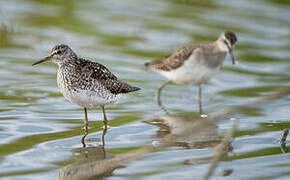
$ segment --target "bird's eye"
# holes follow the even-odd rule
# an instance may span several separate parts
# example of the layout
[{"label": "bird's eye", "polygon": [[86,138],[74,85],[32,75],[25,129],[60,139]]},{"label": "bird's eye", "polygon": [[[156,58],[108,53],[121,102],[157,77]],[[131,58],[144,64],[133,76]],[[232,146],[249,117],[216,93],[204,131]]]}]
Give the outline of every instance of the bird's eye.
[{"label": "bird's eye", "polygon": [[57,50],[56,49],[55,54],[61,54],[63,52],[61,50]]}]

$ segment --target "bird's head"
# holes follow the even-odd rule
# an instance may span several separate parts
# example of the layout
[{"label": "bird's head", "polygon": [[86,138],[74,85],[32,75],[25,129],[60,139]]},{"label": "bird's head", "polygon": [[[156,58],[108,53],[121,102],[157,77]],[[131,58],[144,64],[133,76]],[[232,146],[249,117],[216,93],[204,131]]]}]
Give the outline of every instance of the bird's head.
[{"label": "bird's head", "polygon": [[229,52],[231,56],[232,60],[232,63],[235,64],[235,59],[233,55],[233,49],[237,41],[237,38],[234,32],[230,31],[226,31],[222,33],[219,38],[217,42],[218,42],[219,47],[222,51]]},{"label": "bird's head", "polygon": [[60,44],[53,47],[49,55],[32,64],[33,66],[41,63],[47,61],[51,61],[57,64],[60,64],[68,60],[69,60],[73,59],[77,57],[75,53],[73,51],[69,46],[64,44]]}]

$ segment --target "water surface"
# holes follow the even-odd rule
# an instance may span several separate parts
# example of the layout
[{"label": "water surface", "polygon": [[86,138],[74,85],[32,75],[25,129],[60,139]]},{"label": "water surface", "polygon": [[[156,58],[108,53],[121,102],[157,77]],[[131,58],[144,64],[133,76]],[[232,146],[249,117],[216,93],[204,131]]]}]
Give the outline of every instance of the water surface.
[{"label": "water surface", "polygon": [[[105,0],[94,1],[90,0],[78,1],[11,0],[0,2],[0,163],[0,179],[14,180],[55,179],[69,167],[79,164],[98,161],[131,151],[156,142],[169,133],[176,133],[189,122],[195,120],[188,118],[198,113],[197,88],[190,86],[168,86],[163,92],[163,102],[170,113],[169,117],[156,103],[156,89],[167,80],[159,75],[146,70],[143,64],[152,59],[158,59],[183,46],[192,43],[213,41],[225,30],[231,30],[237,33],[238,41],[234,53],[239,63],[235,66],[231,65],[230,57],[227,58],[221,71],[204,86],[204,110],[209,114],[231,106],[249,102],[259,97],[273,93],[280,87],[289,85],[290,77],[290,32],[290,2],[275,0],[244,1],[211,0],[202,1],[180,0],[125,0],[121,1]],[[259,107],[245,110],[208,127],[204,132],[188,139],[180,139],[180,143],[158,152],[150,153],[144,157],[127,163],[103,175],[105,179],[191,179],[201,179],[209,166],[209,161],[214,152],[213,147],[219,143],[223,135],[232,125],[230,118],[239,119],[239,126],[232,144],[232,149],[218,166],[213,179],[290,179],[290,169],[289,154],[281,152],[279,140],[283,129],[290,128],[289,115],[290,97],[286,96]],[[101,148],[102,122],[101,110],[89,110],[90,132],[87,143],[88,149],[83,149],[81,142],[83,119],[83,110],[65,100],[58,91],[56,81],[56,65],[47,63],[34,67],[30,66],[33,62],[47,55],[52,47],[59,43],[69,44],[75,52],[81,56],[104,64],[120,78],[143,89],[139,92],[122,97],[121,103],[107,108],[110,129],[105,137],[106,143],[105,149]],[[198,163],[189,165],[183,162],[193,158],[203,159]],[[224,171],[230,172],[228,176],[219,176]]]}]

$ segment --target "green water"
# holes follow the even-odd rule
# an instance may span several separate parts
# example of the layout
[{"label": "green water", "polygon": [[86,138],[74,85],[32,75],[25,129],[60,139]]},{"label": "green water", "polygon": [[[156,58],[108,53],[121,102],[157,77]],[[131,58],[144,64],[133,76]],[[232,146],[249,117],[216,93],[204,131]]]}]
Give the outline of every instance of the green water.
[{"label": "green water", "polygon": [[[162,109],[156,103],[156,89],[167,80],[159,75],[146,70],[143,64],[152,59],[158,59],[183,46],[192,43],[213,41],[225,30],[233,30],[237,35],[239,40],[234,52],[239,63],[235,66],[231,65],[230,57],[227,58],[221,71],[204,86],[203,107],[207,114],[235,105],[246,103],[274,92],[280,87],[290,85],[290,2],[278,0],[241,1],[213,0],[200,1],[186,0],[124,0],[120,1],[106,0],[95,1],[91,0],[76,1],[62,0],[47,1],[43,0],[10,0],[0,2],[0,179],[23,180],[41,179],[45,180],[57,179],[59,173],[64,172],[66,168],[77,164],[100,160],[118,155],[128,153],[159,140],[168,133],[177,133],[187,119],[174,115],[179,114],[192,115],[198,113],[197,87],[169,85],[163,92],[163,103],[173,116],[167,117]],[[290,128],[289,110],[290,106],[290,95],[264,105],[245,110],[208,127],[205,131],[206,137],[198,147],[192,147],[175,145],[158,152],[151,153],[142,158],[123,164],[122,168],[115,169],[103,175],[105,179],[201,179],[209,166],[209,160],[193,165],[186,165],[182,162],[192,158],[210,158],[213,154],[213,148],[232,124],[231,118],[239,119],[239,127],[231,144],[232,150],[218,166],[212,179],[290,179],[290,167],[289,154],[282,152],[279,141],[283,129]],[[142,88],[141,91],[123,97],[119,104],[107,107],[110,128],[105,136],[106,144],[105,149],[101,149],[102,123],[102,115],[100,110],[89,110],[90,133],[87,138],[88,149],[83,149],[81,142],[83,119],[83,110],[65,100],[58,91],[56,81],[56,65],[45,63],[35,67],[30,66],[33,62],[47,55],[52,47],[60,43],[69,44],[75,52],[81,56],[104,64],[121,79]],[[230,176],[218,176],[224,170],[232,170]],[[157,116],[164,121],[151,123]],[[196,135],[191,141],[199,139],[200,135]]]}]

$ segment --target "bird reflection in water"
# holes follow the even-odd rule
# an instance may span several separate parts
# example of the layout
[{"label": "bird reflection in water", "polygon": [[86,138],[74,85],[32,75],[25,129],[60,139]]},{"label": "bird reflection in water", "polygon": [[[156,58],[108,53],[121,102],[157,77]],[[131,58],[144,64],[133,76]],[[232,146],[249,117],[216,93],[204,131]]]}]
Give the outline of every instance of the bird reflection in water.
[{"label": "bird reflection in water", "polygon": [[[102,139],[102,145],[96,146],[91,146],[87,145],[83,140],[82,143],[84,143],[82,148],[77,148],[72,150],[72,152],[74,159],[74,163],[66,166],[60,169],[59,176],[58,180],[83,180],[100,179],[104,177],[111,176],[113,171],[118,168],[124,167],[122,165],[113,168],[109,168],[105,169],[105,159],[109,159],[113,157],[112,155],[106,153],[105,146],[105,140],[104,138],[106,133],[106,129],[103,130]],[[86,137],[86,133],[83,137],[84,138]]]},{"label": "bird reflection in water", "polygon": [[[159,115],[155,117],[150,120],[146,121],[146,123],[160,127],[155,136],[162,142],[169,137],[174,137],[174,142],[171,142],[171,146],[175,146],[180,147],[186,149],[197,149],[212,148],[215,152],[217,146],[221,144],[222,140],[217,131],[218,129],[215,123],[199,123],[205,120],[204,119],[195,117],[191,114],[190,115],[182,114],[170,114],[168,113],[164,115]],[[214,156],[210,155],[210,156],[201,158],[187,159],[181,163],[187,165],[200,164],[205,164],[210,163]],[[225,153],[231,152],[233,149],[230,142],[229,144],[225,149]],[[225,170],[231,172],[224,175],[225,176],[230,175],[233,170]],[[192,126],[193,131],[186,131]],[[186,134],[185,136],[184,132],[190,132]]]},{"label": "bird reflection in water", "polygon": [[[86,146],[86,144],[85,139],[88,134],[88,128],[85,128],[84,130],[84,134],[81,139],[81,142],[84,149]],[[104,128],[102,134],[102,146],[105,147],[105,136],[107,132],[107,128]]]},{"label": "bird reflection in water", "polygon": [[[184,131],[186,127],[192,126],[200,120],[203,120],[199,118],[193,118],[192,115],[174,114],[166,114],[164,115],[160,115],[155,117],[148,121],[145,121],[149,124],[151,124],[159,127],[159,129],[156,136],[161,139],[169,135],[177,136]],[[182,136],[176,139],[174,143],[175,146],[177,146],[185,148],[200,148],[213,147],[220,143],[221,141],[219,136],[217,132],[217,126],[214,124],[207,124],[206,127],[201,127],[205,129],[200,131],[191,133],[186,136]]]},{"label": "bird reflection in water", "polygon": [[288,150],[286,145],[287,137],[289,133],[289,129],[284,129],[282,132],[281,138],[280,141],[281,151],[284,153],[288,153]]}]

